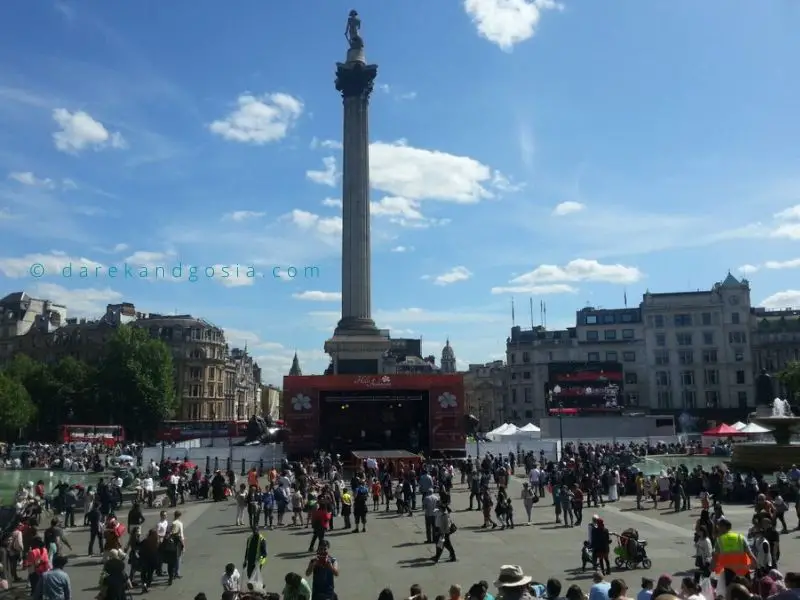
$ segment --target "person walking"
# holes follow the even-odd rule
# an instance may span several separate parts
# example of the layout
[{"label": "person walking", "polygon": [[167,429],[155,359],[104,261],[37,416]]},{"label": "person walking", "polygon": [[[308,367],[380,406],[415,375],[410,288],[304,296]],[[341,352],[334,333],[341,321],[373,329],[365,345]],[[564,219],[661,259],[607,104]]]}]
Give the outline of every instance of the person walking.
[{"label": "person walking", "polygon": [[451,541],[451,535],[455,532],[454,524],[452,520],[446,503],[440,501],[436,519],[436,553],[433,558],[434,564],[438,563],[445,549],[449,552],[450,558],[450,562],[454,562],[457,560],[455,551]]},{"label": "person walking", "polygon": [[267,558],[267,546],[266,541],[263,536],[259,533],[257,528],[253,528],[251,534],[246,543],[243,565],[248,580],[253,580],[256,576],[256,572],[258,569],[258,577],[260,577],[260,570],[266,562]]}]

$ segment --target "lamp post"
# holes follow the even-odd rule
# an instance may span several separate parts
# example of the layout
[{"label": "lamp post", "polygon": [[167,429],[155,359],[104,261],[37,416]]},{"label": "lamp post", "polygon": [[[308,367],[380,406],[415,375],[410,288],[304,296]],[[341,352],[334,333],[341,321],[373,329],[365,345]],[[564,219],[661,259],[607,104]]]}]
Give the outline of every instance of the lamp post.
[{"label": "lamp post", "polygon": [[480,438],[482,430],[483,405],[479,401],[478,410],[478,424],[476,430],[475,436],[476,446],[476,465],[480,458]]},{"label": "lamp post", "polygon": [[211,430],[211,447],[215,447],[216,427],[216,414],[215,409],[212,404],[212,407],[210,413],[212,429]]},{"label": "lamp post", "polygon": [[[563,402],[559,398],[558,402],[559,410],[558,414],[559,418],[559,447],[558,460],[561,461],[563,457]],[[550,392],[550,405],[553,406],[553,395],[557,396],[561,394],[562,389],[559,385],[555,385]]]}]

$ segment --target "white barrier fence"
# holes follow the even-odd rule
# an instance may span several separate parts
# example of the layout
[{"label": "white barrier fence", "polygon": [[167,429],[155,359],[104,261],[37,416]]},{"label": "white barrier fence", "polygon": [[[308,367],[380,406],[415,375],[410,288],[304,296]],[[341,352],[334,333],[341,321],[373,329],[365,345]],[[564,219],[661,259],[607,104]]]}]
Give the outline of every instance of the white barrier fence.
[{"label": "white barrier fence", "polygon": [[217,446],[207,447],[193,446],[189,447],[171,446],[165,446],[147,447],[142,450],[142,461],[144,465],[149,464],[151,460],[157,463],[164,459],[178,461],[189,461],[196,464],[203,470],[208,469],[212,471],[219,469],[226,471],[229,467],[236,471],[242,470],[246,471],[253,467],[268,469],[274,467],[279,467],[285,456],[281,443],[255,446]]}]

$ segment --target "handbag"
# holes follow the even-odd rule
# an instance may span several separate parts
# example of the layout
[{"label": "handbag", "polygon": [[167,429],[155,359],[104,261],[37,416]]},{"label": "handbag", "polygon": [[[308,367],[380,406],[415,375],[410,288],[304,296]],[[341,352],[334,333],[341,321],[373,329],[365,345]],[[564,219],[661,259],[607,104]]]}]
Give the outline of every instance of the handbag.
[{"label": "handbag", "polygon": [[450,536],[451,535],[455,534],[458,530],[458,529],[457,525],[453,522],[451,521],[448,532]]}]

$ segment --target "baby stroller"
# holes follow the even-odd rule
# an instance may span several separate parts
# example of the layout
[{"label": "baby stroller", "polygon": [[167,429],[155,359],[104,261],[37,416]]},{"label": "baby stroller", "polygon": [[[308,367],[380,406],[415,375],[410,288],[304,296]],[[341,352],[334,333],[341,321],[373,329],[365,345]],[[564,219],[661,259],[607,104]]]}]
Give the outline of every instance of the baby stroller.
[{"label": "baby stroller", "polygon": [[637,530],[631,528],[624,530],[618,537],[618,544],[614,551],[616,556],[615,559],[615,565],[619,568],[635,569],[640,564],[645,569],[651,569],[652,563],[646,552],[647,541],[639,538],[639,534]]}]

